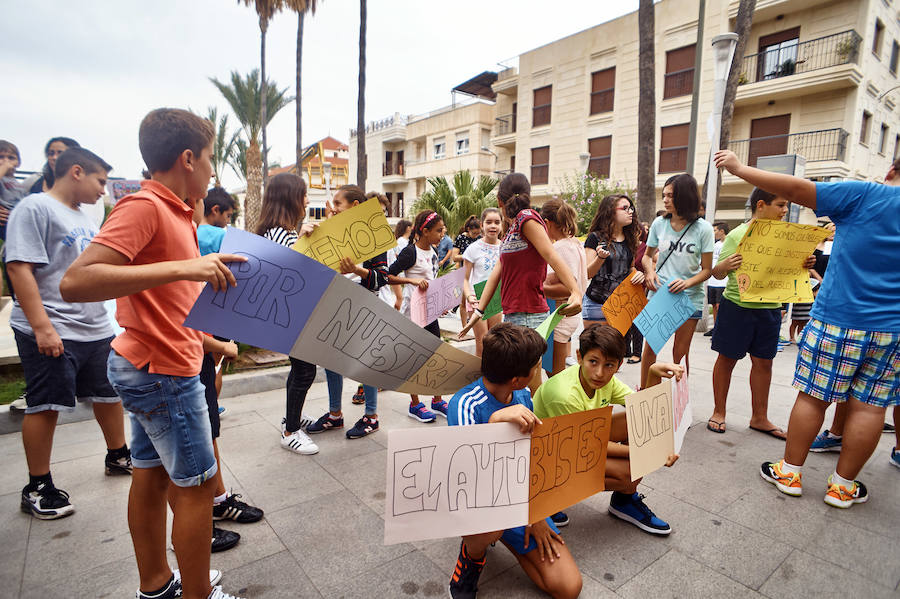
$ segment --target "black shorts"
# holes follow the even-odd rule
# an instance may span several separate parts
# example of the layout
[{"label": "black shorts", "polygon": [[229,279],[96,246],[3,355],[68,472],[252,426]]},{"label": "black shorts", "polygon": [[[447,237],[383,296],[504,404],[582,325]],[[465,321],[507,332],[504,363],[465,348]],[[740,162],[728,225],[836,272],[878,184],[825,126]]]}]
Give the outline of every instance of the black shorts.
[{"label": "black shorts", "polygon": [[26,413],[34,413],[48,410],[67,412],[74,410],[77,401],[105,403],[115,403],[121,401],[107,379],[107,362],[110,352],[110,343],[113,337],[94,341],[82,342],[63,339],[64,353],[55,358],[40,353],[35,337],[13,329],[14,335],[26,382]]},{"label": "black shorts", "polygon": [[707,286],[707,302],[711,305],[716,305],[721,303],[725,287]]},{"label": "black shorts", "polygon": [[762,309],[743,308],[724,297],[718,309],[718,314],[712,337],[712,349],[717,352],[731,359],[740,360],[748,353],[752,356],[762,359],[772,359],[776,356],[781,323],[780,308]]},{"label": "black shorts", "polygon": [[220,420],[218,406],[218,397],[215,386],[216,372],[216,366],[213,360],[211,353],[204,353],[201,371],[199,376],[201,384],[205,386],[205,396],[208,408],[209,417],[212,433],[212,438],[215,439],[220,436]]}]

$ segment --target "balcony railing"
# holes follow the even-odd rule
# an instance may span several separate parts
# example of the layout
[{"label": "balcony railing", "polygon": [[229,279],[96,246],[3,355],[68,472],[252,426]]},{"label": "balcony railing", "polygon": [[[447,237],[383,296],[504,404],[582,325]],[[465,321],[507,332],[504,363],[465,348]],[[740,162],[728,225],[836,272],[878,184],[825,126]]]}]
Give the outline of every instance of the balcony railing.
[{"label": "balcony railing", "polygon": [[516,132],[516,114],[508,114],[506,115],[498,116],[495,120],[495,129],[494,136],[501,136],[511,134]]},{"label": "balcony railing", "polygon": [[671,98],[693,94],[693,85],[694,67],[665,74],[663,99]]},{"label": "balcony railing", "polygon": [[778,47],[756,54],[746,56],[743,61],[739,84],[751,83],[803,73],[849,63],[857,63],[862,39],[854,29],[792,45],[783,43]]},{"label": "balcony railing", "polygon": [[804,156],[807,162],[826,161],[831,160],[844,161],[849,133],[842,128],[830,129],[784,135],[779,135],[730,141],[728,146],[738,157],[742,162],[755,167],[757,158],[764,156],[790,153]]},{"label": "balcony railing", "polygon": [[398,175],[404,175],[404,163],[399,161],[388,161],[383,164],[383,176]]}]

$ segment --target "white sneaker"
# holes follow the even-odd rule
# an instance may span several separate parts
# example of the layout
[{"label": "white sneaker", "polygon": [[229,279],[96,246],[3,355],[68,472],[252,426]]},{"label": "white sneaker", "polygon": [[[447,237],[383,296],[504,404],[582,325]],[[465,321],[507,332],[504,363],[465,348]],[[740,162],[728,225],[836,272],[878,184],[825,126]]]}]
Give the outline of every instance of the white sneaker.
[{"label": "white sneaker", "polygon": [[241,599],[241,598],[228,594],[223,591],[221,586],[214,586],[212,591],[208,597],[208,599]]},{"label": "white sneaker", "polygon": [[[221,571],[213,569],[209,570],[210,585],[213,586],[220,582],[223,575]],[[180,583],[181,581],[180,570],[178,569],[173,570],[174,579]]]},{"label": "white sneaker", "polygon": [[318,453],[319,449],[317,445],[313,442],[307,434],[301,430],[298,430],[285,437],[282,433],[281,440],[281,447],[299,454],[308,455],[312,455]]},{"label": "white sneaker", "polygon": [[10,410],[15,411],[25,411],[27,407],[27,402],[24,393],[21,396],[9,404]]}]

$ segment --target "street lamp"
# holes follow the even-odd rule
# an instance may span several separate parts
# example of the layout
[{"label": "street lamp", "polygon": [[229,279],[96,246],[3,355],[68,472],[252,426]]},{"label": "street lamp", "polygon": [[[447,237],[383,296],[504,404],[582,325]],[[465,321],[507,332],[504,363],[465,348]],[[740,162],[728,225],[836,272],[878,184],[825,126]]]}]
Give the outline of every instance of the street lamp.
[{"label": "street lamp", "polygon": [[718,182],[718,172],[714,164],[714,155],[718,148],[721,131],[722,114],[727,81],[731,67],[738,38],[736,33],[730,32],[715,36],[712,40],[714,67],[714,95],[713,110],[707,125],[710,142],[710,149],[706,193],[706,219],[712,223],[715,219]]},{"label": "street lamp", "polygon": [[587,152],[583,152],[578,154],[579,165],[580,169],[579,170],[582,174],[587,172],[589,164],[590,158],[590,154]]}]

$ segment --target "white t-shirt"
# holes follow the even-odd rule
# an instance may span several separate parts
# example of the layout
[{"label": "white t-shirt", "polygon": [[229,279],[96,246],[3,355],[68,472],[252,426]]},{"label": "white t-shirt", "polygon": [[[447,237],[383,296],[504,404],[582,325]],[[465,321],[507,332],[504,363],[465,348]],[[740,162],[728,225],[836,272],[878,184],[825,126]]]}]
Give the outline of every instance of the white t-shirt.
[{"label": "white t-shirt", "polygon": [[469,281],[472,286],[487,280],[491,272],[499,260],[500,242],[492,245],[485,242],[483,238],[470,244],[463,254],[463,259],[473,264],[472,270]]},{"label": "white t-shirt", "polygon": [[[685,280],[699,273],[701,266],[701,257],[703,253],[713,253],[715,244],[713,227],[703,217],[685,225],[689,230],[675,231],[671,225],[671,220],[661,216],[655,219],[651,226],[647,243],[648,247],[658,247],[659,257],[657,271],[661,284],[667,285],[671,281],[677,279]],[[703,285],[699,284],[684,291],[691,300],[697,310],[701,310],[704,298]]]},{"label": "white t-shirt", "polygon": [[[708,280],[708,286],[722,288],[726,287],[728,280],[727,276],[721,279],[718,279],[712,276]],[[719,257],[723,243],[723,241],[716,241],[714,245],[712,265],[714,266],[718,263]]]},{"label": "white t-shirt", "polygon": [[[386,251],[387,265],[389,267],[396,261],[397,255],[409,242],[408,238],[401,237],[397,239],[397,246]],[[395,298],[393,289],[391,285],[385,285],[379,288],[378,293],[379,297],[389,305],[394,306]]]}]

